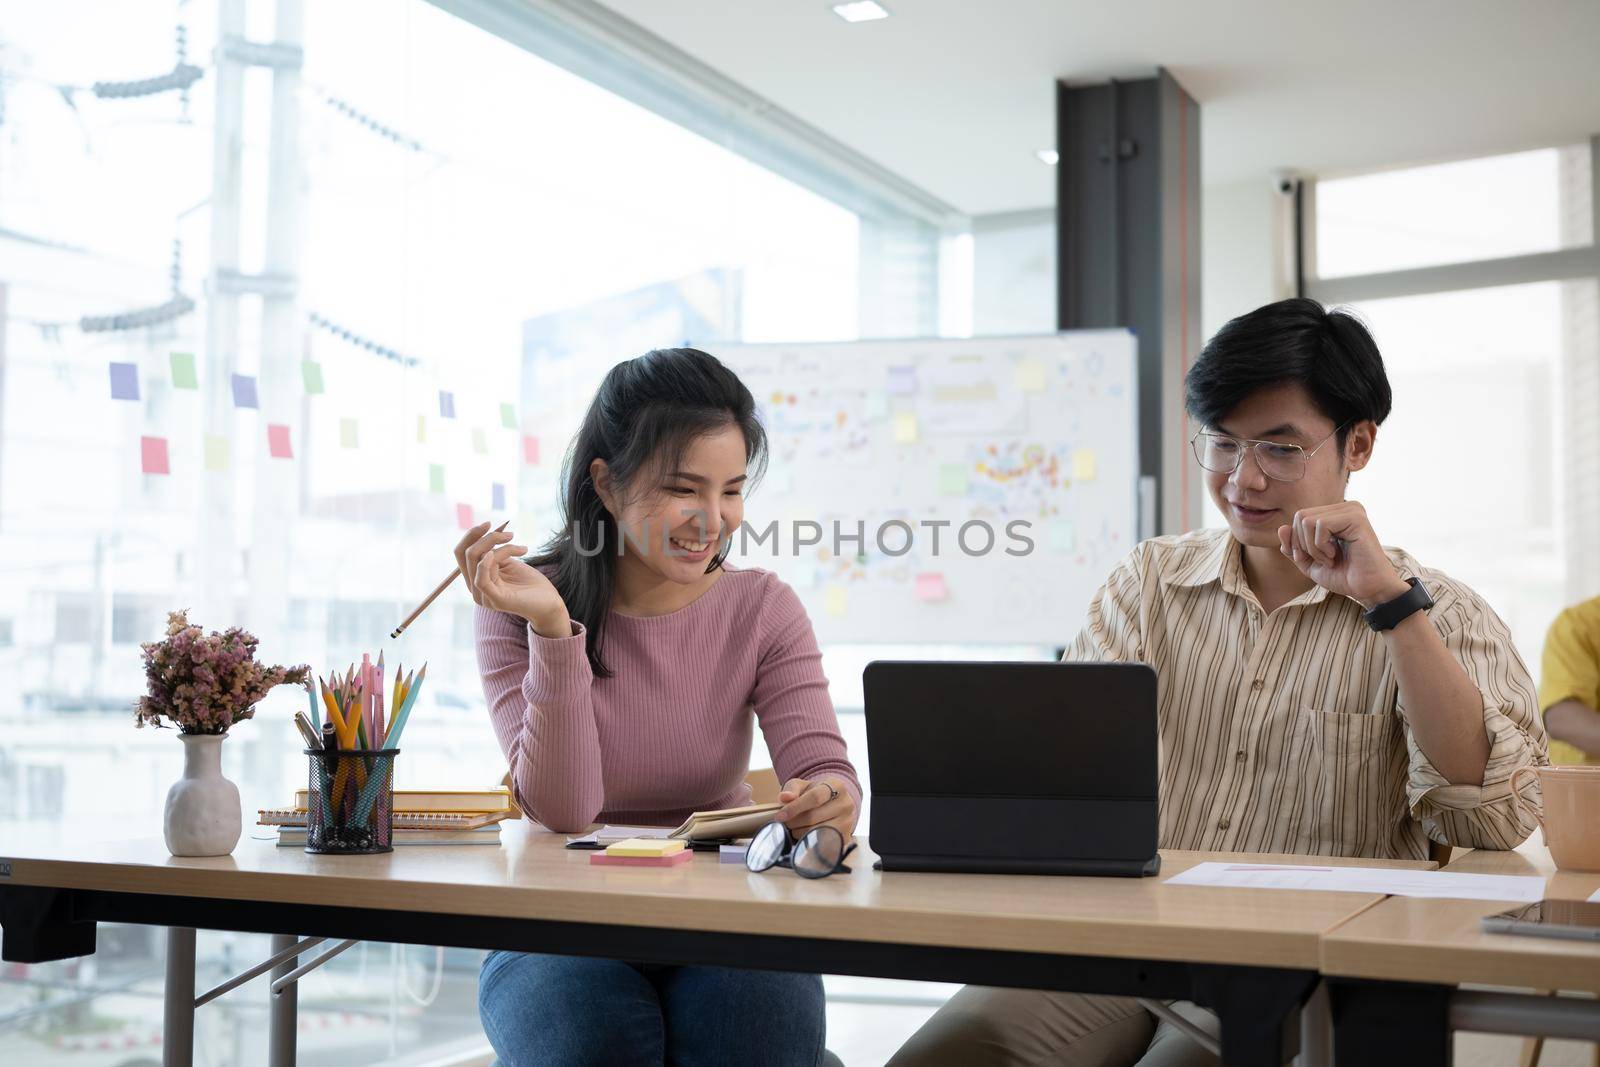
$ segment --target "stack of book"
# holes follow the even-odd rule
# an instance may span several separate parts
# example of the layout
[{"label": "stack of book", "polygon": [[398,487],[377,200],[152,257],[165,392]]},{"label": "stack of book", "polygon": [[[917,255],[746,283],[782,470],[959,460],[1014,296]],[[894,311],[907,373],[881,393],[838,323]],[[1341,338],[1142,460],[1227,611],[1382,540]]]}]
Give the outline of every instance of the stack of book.
[{"label": "stack of book", "polygon": [[[499,787],[485,790],[395,790],[392,795],[392,841],[393,845],[440,844],[498,844],[500,840],[500,822],[519,815],[511,800],[509,789]],[[258,824],[279,826],[278,846],[305,846],[309,798],[309,790],[297,790],[293,807],[259,810]]]}]

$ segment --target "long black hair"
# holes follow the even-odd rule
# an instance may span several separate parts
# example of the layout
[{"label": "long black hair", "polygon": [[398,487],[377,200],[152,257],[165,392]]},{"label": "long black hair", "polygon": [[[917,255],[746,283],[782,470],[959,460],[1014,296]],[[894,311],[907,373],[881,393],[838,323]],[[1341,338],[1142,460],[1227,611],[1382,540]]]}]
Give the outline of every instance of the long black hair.
[{"label": "long black hair", "polygon": [[[622,501],[643,487],[638,482],[676,469],[694,440],[732,425],[742,432],[752,486],[766,465],[766,440],[751,394],[735,374],[709,353],[690,348],[657,349],[612,367],[602,382],[563,463],[562,527],[529,563],[546,569],[573,619],[587,628],[586,649],[594,676],[611,677],[602,653],[613,593],[621,529],[600,498],[589,471],[596,458],[607,464],[610,490]],[[731,536],[708,563],[707,574],[721,567],[731,547]]]}]

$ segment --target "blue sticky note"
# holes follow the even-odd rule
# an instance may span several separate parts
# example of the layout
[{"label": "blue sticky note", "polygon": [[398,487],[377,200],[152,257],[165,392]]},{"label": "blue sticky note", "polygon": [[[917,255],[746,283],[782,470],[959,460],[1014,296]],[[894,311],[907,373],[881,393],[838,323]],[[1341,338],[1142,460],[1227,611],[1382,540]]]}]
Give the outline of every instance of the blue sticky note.
[{"label": "blue sticky note", "polygon": [[236,408],[259,409],[256,378],[253,376],[234,373],[231,377],[233,400]]},{"label": "blue sticky note", "polygon": [[506,493],[505,486],[501,483],[492,483],[492,508],[495,510],[504,510],[506,503]]},{"label": "blue sticky note", "polygon": [[138,401],[140,396],[136,364],[123,362],[110,362],[110,382],[112,399]]},{"label": "blue sticky note", "polygon": [[439,391],[439,402],[440,416],[443,418],[455,418],[455,410],[453,394],[449,392]]}]

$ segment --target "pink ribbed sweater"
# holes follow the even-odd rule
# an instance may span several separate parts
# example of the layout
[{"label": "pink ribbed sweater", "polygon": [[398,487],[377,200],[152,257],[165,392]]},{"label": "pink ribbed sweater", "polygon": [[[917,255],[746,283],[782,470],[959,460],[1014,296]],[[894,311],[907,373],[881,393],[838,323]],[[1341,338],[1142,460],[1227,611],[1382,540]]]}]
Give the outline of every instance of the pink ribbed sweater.
[{"label": "pink ribbed sweater", "polygon": [[605,655],[611,678],[595,678],[586,657],[583,626],[574,622],[571,637],[552,639],[538,636],[524,618],[479,607],[476,613],[476,648],[494,729],[511,768],[514,794],[531,817],[553,831],[576,832],[595,822],[671,826],[693,812],[748,804],[750,788],[745,784],[753,721],[758,721],[780,780],[835,775],[845,779],[859,806],[860,787],[835,718],[812,627],[795,592],[769,571],[728,567],[706,593],[677,612],[655,617],[609,616]]}]

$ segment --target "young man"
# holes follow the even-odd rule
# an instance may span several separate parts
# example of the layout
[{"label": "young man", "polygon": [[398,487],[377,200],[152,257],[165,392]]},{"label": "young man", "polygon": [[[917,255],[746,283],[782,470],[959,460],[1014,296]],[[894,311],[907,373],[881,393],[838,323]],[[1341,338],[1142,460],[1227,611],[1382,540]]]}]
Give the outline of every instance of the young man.
[{"label": "young man", "polygon": [[[1147,662],[1158,672],[1162,848],[1425,859],[1431,842],[1480,848],[1512,849],[1534,828],[1513,807],[1508,782],[1516,767],[1547,763],[1546,740],[1530,678],[1501,619],[1472,590],[1400,550],[1383,547],[1363,506],[1346,496],[1350,476],[1372,461],[1378,426],[1390,412],[1391,394],[1379,351],[1358,319],[1303,298],[1268,305],[1231,321],[1208,343],[1187,378],[1187,409],[1201,428],[1191,443],[1209,492],[1228,526],[1143,541],[1114,571],[1090,604],[1087,622],[1064,659]],[[896,1055],[894,1067],[956,1064],[1215,1064],[1202,1047],[1128,998],[971,988],[962,990]],[[1188,1004],[1178,1011],[1203,1026],[1216,1020]],[[1437,463],[1460,462],[1459,449],[1442,448]]]},{"label": "young man", "polygon": [[1551,625],[1543,648],[1540,697],[1546,727],[1551,738],[1550,751],[1552,762],[1568,764],[1600,764],[1600,687],[1600,596],[1565,609]]}]

